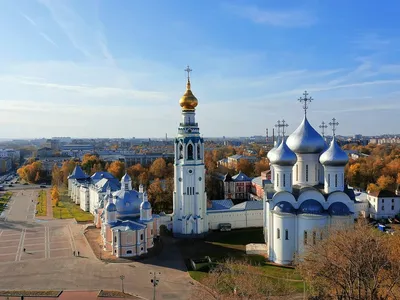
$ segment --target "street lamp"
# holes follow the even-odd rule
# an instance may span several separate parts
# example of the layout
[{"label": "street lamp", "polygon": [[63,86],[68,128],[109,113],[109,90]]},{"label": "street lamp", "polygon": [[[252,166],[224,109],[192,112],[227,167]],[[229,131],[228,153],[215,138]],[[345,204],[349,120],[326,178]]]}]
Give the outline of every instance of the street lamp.
[{"label": "street lamp", "polygon": [[159,278],[158,280],[157,275],[160,276],[161,274],[161,272],[157,272],[153,271],[155,272],[150,272],[150,275],[153,275],[153,279],[152,277],[151,282],[153,285],[153,300],[157,299],[156,298],[156,287],[158,284],[159,282]]},{"label": "street lamp", "polygon": [[124,288],[123,281],[125,278],[125,276],[123,275],[120,276],[122,288],[122,293],[124,293]]}]

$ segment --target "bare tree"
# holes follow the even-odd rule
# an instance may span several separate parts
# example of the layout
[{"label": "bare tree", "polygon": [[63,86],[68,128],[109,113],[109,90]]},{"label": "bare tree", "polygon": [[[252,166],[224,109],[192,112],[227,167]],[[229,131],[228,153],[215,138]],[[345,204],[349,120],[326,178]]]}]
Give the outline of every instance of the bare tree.
[{"label": "bare tree", "polygon": [[270,299],[271,295],[288,296],[294,293],[294,290],[289,281],[268,277],[256,266],[254,266],[247,262],[242,260],[238,260],[228,259],[226,262],[218,264],[201,282],[204,286],[201,290],[195,289],[198,298],[207,299],[217,299],[221,300],[230,299],[261,299]]},{"label": "bare tree", "polygon": [[308,283],[311,294],[319,299],[366,300],[399,299],[400,269],[400,236],[383,234],[368,225],[362,220],[350,228],[344,228],[334,227],[329,229],[326,237],[315,245],[309,245],[303,256],[299,258],[298,268],[302,276]]}]

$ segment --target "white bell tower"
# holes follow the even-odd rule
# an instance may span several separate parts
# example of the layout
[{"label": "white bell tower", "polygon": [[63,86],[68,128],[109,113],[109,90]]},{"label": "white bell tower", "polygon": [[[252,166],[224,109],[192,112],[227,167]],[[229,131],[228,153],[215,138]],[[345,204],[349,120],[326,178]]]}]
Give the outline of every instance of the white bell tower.
[{"label": "white bell tower", "polygon": [[208,232],[208,225],[206,212],[207,206],[206,202],[205,183],[204,150],[204,142],[200,135],[198,125],[195,121],[195,108],[198,102],[191,90],[190,75],[191,70],[189,66],[184,70],[188,73],[187,78],[187,90],[180,100],[180,105],[182,108],[182,120],[178,129],[178,135],[175,141],[174,179],[173,212],[173,232],[174,236],[191,237],[201,237]]}]

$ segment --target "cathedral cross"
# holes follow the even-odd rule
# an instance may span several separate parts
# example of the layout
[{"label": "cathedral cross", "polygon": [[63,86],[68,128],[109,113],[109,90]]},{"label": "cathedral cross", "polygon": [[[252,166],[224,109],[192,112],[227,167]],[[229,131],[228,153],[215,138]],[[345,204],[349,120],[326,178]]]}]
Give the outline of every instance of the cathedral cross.
[{"label": "cathedral cross", "polygon": [[308,97],[308,95],[309,95],[307,91],[306,90],[303,94],[304,97],[303,98],[301,97],[297,100],[300,102],[304,102],[303,107],[305,115],[306,115],[308,107],[307,101],[308,102],[312,102],[313,98],[312,97]]},{"label": "cathedral cross", "polygon": [[187,72],[187,78],[189,82],[190,80],[190,72],[192,72],[192,69],[190,69],[189,64],[186,69],[183,70],[186,72]]},{"label": "cathedral cross", "polygon": [[324,121],[323,121],[319,127],[320,129],[321,127],[322,132],[322,136],[325,137],[324,133],[325,135],[325,129],[328,127]]},{"label": "cathedral cross", "polygon": [[334,117],[332,120],[333,121],[328,124],[332,127],[332,131],[334,137],[335,136],[336,128],[339,124],[336,120]]},{"label": "cathedral cross", "polygon": [[278,120],[276,125],[274,125],[277,129],[277,136],[280,136],[281,126],[281,122],[282,121]]},{"label": "cathedral cross", "polygon": [[285,138],[285,128],[289,126],[286,122],[285,120],[282,120],[280,124],[280,127],[283,129],[281,130],[283,138]]}]

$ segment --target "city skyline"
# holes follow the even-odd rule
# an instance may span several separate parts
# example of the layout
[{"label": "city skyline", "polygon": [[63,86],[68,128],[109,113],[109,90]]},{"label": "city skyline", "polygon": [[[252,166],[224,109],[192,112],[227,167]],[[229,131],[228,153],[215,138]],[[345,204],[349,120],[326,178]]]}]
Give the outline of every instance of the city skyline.
[{"label": "city skyline", "polygon": [[175,136],[180,119],[179,99],[185,91],[186,79],[184,69],[188,63],[192,69],[192,91],[199,101],[195,116],[205,137],[264,135],[267,127],[271,129],[278,119],[284,118],[289,124],[287,134],[293,132],[300,123],[303,116],[302,106],[297,100],[306,89],[314,99],[306,115],[316,130],[322,121],[329,122],[334,116],[339,122],[338,135],[397,133],[396,118],[399,110],[397,98],[400,94],[400,63],[397,54],[400,41],[396,36],[400,23],[396,18],[400,5],[390,0],[385,6],[360,1],[327,3],[315,1],[289,1],[282,4],[278,1],[204,1],[200,3],[176,1],[117,2],[103,1],[26,1],[5,1],[0,4],[0,35],[4,46],[0,48],[0,137],[5,138],[27,138],[59,136],[86,137],[113,137]]}]

